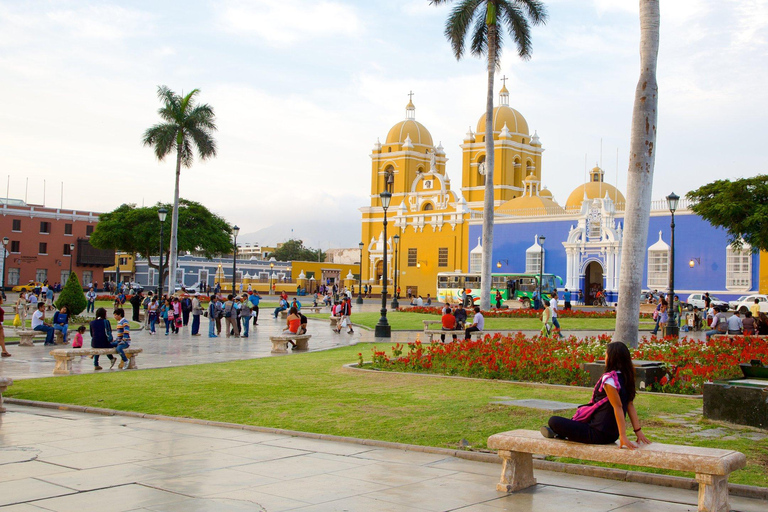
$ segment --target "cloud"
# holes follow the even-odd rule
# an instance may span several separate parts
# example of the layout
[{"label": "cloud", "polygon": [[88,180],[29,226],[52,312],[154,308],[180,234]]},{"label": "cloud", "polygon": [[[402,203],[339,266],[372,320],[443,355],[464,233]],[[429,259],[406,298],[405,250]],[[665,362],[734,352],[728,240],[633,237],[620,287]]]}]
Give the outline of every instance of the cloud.
[{"label": "cloud", "polygon": [[325,37],[354,37],[362,32],[363,23],[354,8],[339,2],[330,1],[314,2],[307,0],[296,0],[289,2],[274,0],[232,0],[224,3],[218,16],[218,23],[226,31],[236,35],[257,37],[272,45],[291,45],[304,41]]}]

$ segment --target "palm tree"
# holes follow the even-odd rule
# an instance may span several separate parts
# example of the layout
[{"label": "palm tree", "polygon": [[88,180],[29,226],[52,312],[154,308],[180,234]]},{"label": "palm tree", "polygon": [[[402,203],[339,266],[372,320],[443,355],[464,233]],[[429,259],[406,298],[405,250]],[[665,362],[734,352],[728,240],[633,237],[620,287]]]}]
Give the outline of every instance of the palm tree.
[{"label": "palm tree", "polygon": [[200,92],[196,88],[183,97],[175,93],[165,86],[159,86],[157,94],[163,105],[157,112],[164,121],[151,127],[144,133],[143,144],[154,147],[156,157],[161,161],[171,152],[176,151],[176,168],[174,202],[170,240],[169,282],[171,294],[174,290],[178,252],[179,185],[181,166],[190,168],[194,158],[193,153],[196,146],[200,160],[205,160],[216,155],[216,142],[211,134],[216,130],[214,110],[207,104],[196,105],[194,97]]},{"label": "palm tree", "polygon": [[656,77],[660,21],[659,0],[640,0],[640,14],[641,36],[640,44],[641,72],[636,90],[632,121],[624,230],[619,285],[619,303],[615,336],[615,341],[622,341],[633,347],[638,345],[640,297],[648,231],[656,147],[658,92]]},{"label": "palm tree", "polygon": [[[485,135],[486,151],[485,189],[483,215],[482,241],[481,308],[485,310],[490,309],[494,213],[494,151],[493,128],[493,97],[494,75],[499,63],[502,47],[504,27],[515,43],[520,57],[526,60],[530,58],[532,47],[530,26],[547,23],[547,15],[545,5],[540,0],[459,0],[446,21],[445,34],[451,45],[457,61],[462,58],[465,48],[465,37],[471,32],[470,50],[473,55],[479,57],[487,56],[487,74],[486,131]],[[430,0],[431,4],[438,5],[447,3],[452,0]]]}]

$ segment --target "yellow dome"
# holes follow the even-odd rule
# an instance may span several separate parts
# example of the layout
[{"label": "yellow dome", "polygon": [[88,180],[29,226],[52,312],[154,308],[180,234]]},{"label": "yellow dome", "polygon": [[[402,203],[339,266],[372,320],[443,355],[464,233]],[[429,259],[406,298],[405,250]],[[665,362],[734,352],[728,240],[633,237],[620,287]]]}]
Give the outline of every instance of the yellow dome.
[{"label": "yellow dome", "polygon": [[526,195],[509,200],[498,207],[496,211],[500,213],[505,213],[513,215],[528,216],[551,215],[565,212],[563,208],[550,198],[548,197]]},{"label": "yellow dome", "polygon": [[586,194],[587,199],[604,198],[607,194],[610,199],[616,203],[625,203],[625,198],[621,192],[614,186],[610,184],[602,182],[590,182],[576,188],[569,196],[566,202],[566,208],[580,208]]},{"label": "yellow dome", "polygon": [[410,136],[412,144],[433,147],[433,140],[429,132],[424,125],[413,119],[407,119],[394,125],[390,130],[386,138],[386,144],[392,144],[405,143],[406,137]]},{"label": "yellow dome", "polygon": [[[494,132],[500,132],[503,128],[505,124],[510,132],[524,135],[527,138],[529,134],[529,130],[527,122],[520,112],[506,105],[501,105],[494,108],[493,119],[493,128]],[[478,135],[485,135],[486,114],[484,114],[479,118],[476,131]]]},{"label": "yellow dome", "polygon": [[553,195],[551,191],[546,188],[543,188],[539,193],[540,196],[542,197],[546,197],[552,199],[553,199]]}]

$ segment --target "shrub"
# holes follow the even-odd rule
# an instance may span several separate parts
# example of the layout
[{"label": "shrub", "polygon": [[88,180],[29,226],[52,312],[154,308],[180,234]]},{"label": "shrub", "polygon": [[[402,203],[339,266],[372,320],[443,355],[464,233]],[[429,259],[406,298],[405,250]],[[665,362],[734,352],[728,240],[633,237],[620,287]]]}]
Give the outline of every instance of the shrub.
[{"label": "shrub", "polygon": [[83,290],[76,273],[70,273],[67,281],[59,295],[58,299],[55,303],[56,308],[60,309],[61,307],[66,306],[68,310],[68,315],[73,316],[78,315],[87,308],[87,302]]}]

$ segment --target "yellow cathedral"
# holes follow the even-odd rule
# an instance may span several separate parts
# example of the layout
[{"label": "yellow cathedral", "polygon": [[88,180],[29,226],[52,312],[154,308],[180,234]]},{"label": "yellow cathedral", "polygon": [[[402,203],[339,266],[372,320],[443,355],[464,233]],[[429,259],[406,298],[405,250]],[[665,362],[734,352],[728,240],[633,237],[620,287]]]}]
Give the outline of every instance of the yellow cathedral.
[{"label": "yellow cathedral", "polygon": [[[468,253],[479,245],[479,240],[469,240],[469,220],[482,210],[485,186],[485,112],[480,116],[475,132],[470,128],[462,143],[462,185],[459,191],[454,190],[445,169],[447,160],[441,144],[435,145],[430,131],[416,119],[415,107],[411,99],[406,107],[405,118],[390,129],[384,142],[377,141],[370,156],[372,161],[370,205],[362,208],[362,284],[371,286],[374,293],[380,293],[384,269],[383,256],[386,243],[388,292],[400,288],[402,297],[409,294],[435,297],[437,272],[468,271]],[[513,202],[528,197],[535,202],[556,205],[547,190],[538,190],[541,178],[542,147],[537,134],[531,136],[525,118],[509,105],[509,93],[505,86],[500,90],[499,105],[493,110],[493,122],[495,149],[494,202],[496,209],[519,208]],[[379,194],[386,190],[393,194],[387,213],[387,235],[385,240],[383,226],[384,212]]]}]

